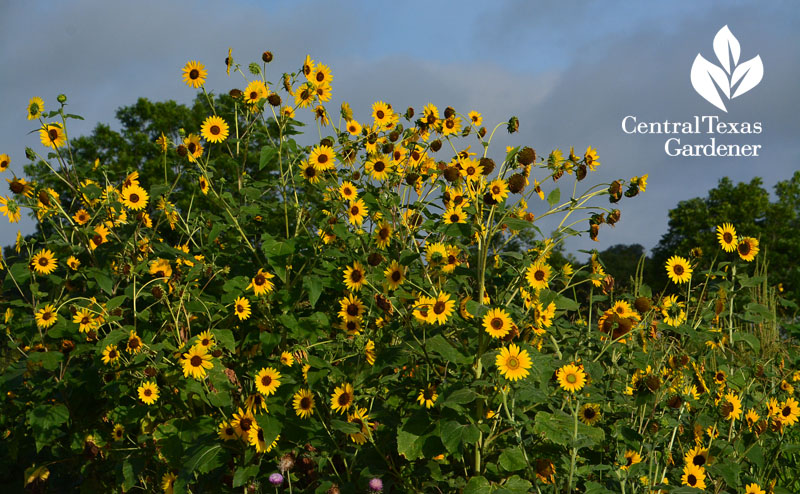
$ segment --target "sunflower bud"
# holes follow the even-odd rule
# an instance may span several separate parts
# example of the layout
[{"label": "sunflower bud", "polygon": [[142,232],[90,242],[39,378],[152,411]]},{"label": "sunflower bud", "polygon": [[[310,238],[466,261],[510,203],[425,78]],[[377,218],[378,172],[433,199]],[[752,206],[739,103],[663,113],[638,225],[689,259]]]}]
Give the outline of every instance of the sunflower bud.
[{"label": "sunflower bud", "polygon": [[254,62],[249,64],[249,69],[250,73],[254,75],[258,75],[261,73],[261,69],[258,65],[258,64]]},{"label": "sunflower bud", "polygon": [[390,154],[394,151],[394,146],[391,142],[387,142],[382,145],[382,152],[385,154]]},{"label": "sunflower bud", "polygon": [[435,152],[437,152],[441,149],[442,145],[441,141],[437,139],[433,141],[430,145],[430,149]]},{"label": "sunflower bud", "polygon": [[519,129],[519,120],[516,116],[512,116],[509,120],[507,125],[507,129],[509,133],[513,133],[518,131]]},{"label": "sunflower bud", "polygon": [[590,219],[590,224],[593,225],[600,225],[605,223],[605,220],[604,213],[599,213],[601,214],[593,214]]},{"label": "sunflower bud", "polygon": [[485,127],[481,127],[479,131],[478,132],[479,137],[483,138],[486,135],[487,131]]},{"label": "sunflower bud", "polygon": [[64,94],[60,94],[57,96],[57,100],[61,105],[65,104],[67,100],[67,96]]},{"label": "sunflower bud", "polygon": [[383,258],[380,253],[375,252],[373,253],[372,253],[368,256],[367,261],[370,266],[374,267],[378,265],[382,262],[383,262]]},{"label": "sunflower bud", "polygon": [[157,370],[155,367],[149,366],[144,369],[144,371],[145,375],[150,378],[151,378],[157,375]]},{"label": "sunflower bud", "polygon": [[647,297],[638,297],[634,302],[634,306],[637,311],[643,314],[647,312],[651,309],[652,305],[651,299]]},{"label": "sunflower bud", "polygon": [[233,98],[234,99],[240,99],[242,96],[242,91],[238,89],[234,88],[229,91],[229,96]]},{"label": "sunflower bud", "polygon": [[388,137],[391,142],[396,142],[400,136],[400,133],[396,130],[395,130],[391,132]]},{"label": "sunflower bud", "polygon": [[268,51],[266,51],[262,53],[262,59],[265,63],[269,63],[273,60],[273,56],[272,52]]},{"label": "sunflower bud", "polygon": [[415,113],[414,109],[412,107],[408,107],[404,115],[407,120],[411,120],[413,117]]},{"label": "sunflower bud", "polygon": [[328,137],[326,137],[321,140],[320,141],[320,145],[323,146],[332,147],[334,143],[332,138]]},{"label": "sunflower bud", "polygon": [[69,354],[75,347],[75,343],[71,340],[62,340],[60,350],[62,354]]},{"label": "sunflower bud", "polygon": [[359,180],[361,177],[361,175],[359,171],[355,171],[352,176],[353,180]]},{"label": "sunflower bud", "polygon": [[586,177],[587,173],[587,167],[585,164],[581,163],[576,169],[575,174],[576,172],[576,177],[578,181],[581,181]]},{"label": "sunflower bud", "polygon": [[272,106],[277,107],[281,105],[282,101],[280,96],[276,93],[270,93],[268,97],[267,98],[268,103]]},{"label": "sunflower bud", "polygon": [[529,147],[524,147],[517,155],[517,160],[519,164],[526,166],[532,164],[536,159],[536,154],[535,150]]},{"label": "sunflower bud", "polygon": [[32,160],[34,160],[36,156],[34,152],[31,148],[27,147],[25,149],[25,154],[27,159]]},{"label": "sunflower bud", "polygon": [[161,299],[163,295],[163,290],[158,286],[154,286],[151,290],[152,295],[157,299]]},{"label": "sunflower bud", "polygon": [[520,174],[514,174],[509,178],[508,183],[509,191],[512,193],[519,193],[524,190],[526,184],[526,180],[524,176]]},{"label": "sunflower bud", "polygon": [[482,167],[484,176],[488,176],[495,168],[495,162],[491,158],[485,157],[480,159],[479,163]]}]

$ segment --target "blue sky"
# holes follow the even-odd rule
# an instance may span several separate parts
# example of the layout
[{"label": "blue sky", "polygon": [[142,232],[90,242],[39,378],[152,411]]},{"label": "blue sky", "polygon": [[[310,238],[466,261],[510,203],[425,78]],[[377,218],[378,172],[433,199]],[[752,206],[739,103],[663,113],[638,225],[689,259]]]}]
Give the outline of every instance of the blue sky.
[{"label": "blue sky", "polygon": [[[616,243],[640,243],[651,249],[667,228],[667,211],[681,200],[704,195],[725,175],[742,182],[761,175],[767,188],[799,169],[794,142],[800,131],[796,86],[800,75],[800,56],[795,31],[800,15],[791,2],[730,1],[726,2],[529,2],[356,2],[158,1],[118,2],[78,0],[71,2],[3,2],[0,13],[0,152],[11,155],[13,172],[22,175],[25,146],[42,147],[23,114],[29,97],[40,95],[51,109],[59,92],[68,95],[71,112],[83,115],[87,120],[71,129],[72,134],[88,134],[98,121],[114,125],[114,110],[141,97],[189,102],[195,94],[181,82],[180,69],[188,59],[199,60],[209,68],[208,87],[222,93],[240,82],[225,77],[223,61],[230,46],[238,62],[257,60],[264,49],[275,52],[275,73],[297,69],[306,53],[334,70],[332,109],[348,100],[358,117],[366,120],[372,102],[383,99],[397,107],[452,106],[464,114],[474,109],[483,112],[486,123],[506,121],[513,114],[521,119],[520,133],[500,136],[493,146],[497,158],[507,145],[531,145],[543,155],[554,148],[584,150],[589,144],[598,150],[602,164],[593,181],[650,174],[646,195],[621,202],[622,220],[614,229],[602,230],[599,243],[580,238],[569,243],[570,250],[607,247]],[[664,155],[664,136],[632,136],[622,133],[619,122],[630,113],[642,120],[685,120],[697,115],[718,115],[730,121],[762,121],[765,131],[759,136],[730,137],[729,142],[762,144],[762,158],[671,158]],[[698,52],[713,61],[712,39],[727,24],[742,45],[742,61],[760,55],[764,63],[764,79],[755,89],[733,101],[725,115],[694,93],[688,78],[691,64]],[[12,243],[18,229],[34,231],[30,218],[13,225],[0,217],[0,244]]]}]

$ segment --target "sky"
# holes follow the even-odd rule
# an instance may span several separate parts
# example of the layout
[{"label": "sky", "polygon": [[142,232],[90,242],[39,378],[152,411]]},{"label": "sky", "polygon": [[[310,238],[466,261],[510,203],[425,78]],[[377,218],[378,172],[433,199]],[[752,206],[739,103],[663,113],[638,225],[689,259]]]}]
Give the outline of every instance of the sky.
[{"label": "sky", "polygon": [[[277,81],[282,72],[298,70],[306,54],[332,68],[334,97],[327,107],[335,115],[341,101],[349,102],[358,120],[368,121],[372,102],[383,100],[398,108],[414,107],[419,111],[427,103],[454,108],[463,114],[475,109],[484,115],[484,125],[505,122],[513,114],[521,120],[518,134],[497,133],[489,155],[500,159],[507,145],[528,145],[543,155],[556,148],[581,154],[591,145],[598,152],[601,165],[584,184],[649,175],[646,193],[620,202],[621,220],[613,229],[604,227],[596,243],[585,235],[567,242],[568,251],[637,243],[652,249],[667,230],[668,212],[682,200],[705,196],[724,175],[738,182],[760,177],[768,189],[800,168],[794,141],[800,133],[800,97],[796,91],[800,73],[800,52],[794,28],[800,20],[800,10],[789,1],[661,2],[586,1],[582,2],[487,1],[323,2],[144,0],[133,2],[78,0],[67,2],[33,1],[1,3],[0,14],[0,152],[11,156],[11,168],[3,176],[24,176],[25,146],[44,151],[24,111],[31,96],[43,97],[47,109],[57,108],[56,95],[67,94],[69,112],[82,115],[86,121],[70,123],[70,135],[88,135],[98,122],[119,126],[113,117],[117,108],[135,103],[139,97],[190,103],[196,94],[181,81],[181,69],[188,60],[198,60],[209,69],[207,88],[221,93],[242,85],[240,76],[225,76],[224,61],[230,46],[238,63],[257,61],[265,49],[275,53],[268,77]],[[740,45],[740,64],[759,56],[765,69],[762,81],[748,92],[726,102],[727,113],[718,109],[694,91],[689,75],[697,54],[720,66],[712,44],[717,33],[726,24]],[[644,122],[691,121],[696,116],[717,116],[723,122],[761,122],[762,132],[756,135],[647,135],[623,133],[621,122],[629,114]],[[691,144],[707,144],[712,136],[718,143],[762,145],[758,157],[671,157],[664,152],[665,141],[672,136]],[[35,231],[30,217],[11,225],[4,216],[0,221],[0,246],[12,243],[19,228],[25,234]],[[530,204],[534,215],[544,211],[542,204]]]}]

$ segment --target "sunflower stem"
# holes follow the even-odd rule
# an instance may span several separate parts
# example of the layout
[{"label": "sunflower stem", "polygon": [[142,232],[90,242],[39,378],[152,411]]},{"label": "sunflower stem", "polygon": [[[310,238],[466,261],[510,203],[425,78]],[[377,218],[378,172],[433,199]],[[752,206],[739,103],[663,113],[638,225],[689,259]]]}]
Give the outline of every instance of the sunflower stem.
[{"label": "sunflower stem", "polygon": [[570,402],[570,407],[573,417],[573,433],[572,438],[573,444],[571,450],[570,468],[566,493],[569,494],[572,492],[572,485],[574,472],[576,463],[577,451],[578,416],[578,411],[580,398],[576,398],[576,402],[574,408]]}]

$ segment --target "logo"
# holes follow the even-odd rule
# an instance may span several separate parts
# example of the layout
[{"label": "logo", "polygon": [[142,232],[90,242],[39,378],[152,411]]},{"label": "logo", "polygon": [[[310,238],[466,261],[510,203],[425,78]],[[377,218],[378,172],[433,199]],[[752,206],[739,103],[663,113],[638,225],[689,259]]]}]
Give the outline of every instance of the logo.
[{"label": "logo", "polygon": [[740,44],[727,25],[718,31],[713,40],[713,50],[721,67],[705,59],[702,55],[698,54],[693,63],[690,76],[692,84],[697,93],[716,107],[727,113],[726,106],[721,94],[729,101],[749,91],[759,84],[763,76],[763,64],[759,54],[747,61],[739,63],[740,53]]}]

